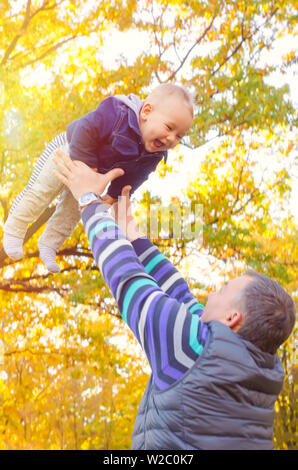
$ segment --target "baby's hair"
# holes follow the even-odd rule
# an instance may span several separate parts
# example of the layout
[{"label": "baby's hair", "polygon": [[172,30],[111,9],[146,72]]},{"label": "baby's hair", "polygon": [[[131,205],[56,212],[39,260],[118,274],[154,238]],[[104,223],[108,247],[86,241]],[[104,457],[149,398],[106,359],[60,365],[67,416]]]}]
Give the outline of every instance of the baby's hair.
[{"label": "baby's hair", "polygon": [[156,101],[158,103],[166,96],[170,96],[175,95],[181,98],[189,108],[193,116],[194,113],[194,101],[191,95],[184,87],[171,83],[165,83],[167,84],[162,84],[158,86],[150,93],[145,101],[150,100]]}]

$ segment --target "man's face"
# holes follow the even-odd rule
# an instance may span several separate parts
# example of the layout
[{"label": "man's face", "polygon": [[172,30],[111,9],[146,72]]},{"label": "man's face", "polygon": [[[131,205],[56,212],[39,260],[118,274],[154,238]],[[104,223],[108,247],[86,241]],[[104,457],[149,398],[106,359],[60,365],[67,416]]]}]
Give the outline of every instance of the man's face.
[{"label": "man's face", "polygon": [[192,123],[192,114],[186,103],[179,97],[171,96],[163,98],[160,104],[154,105],[148,102],[143,107],[140,114],[140,128],[146,151],[151,153],[164,151],[173,148],[178,144],[188,131]]},{"label": "man's face", "polygon": [[231,328],[235,331],[240,328],[243,314],[235,305],[234,299],[242,289],[246,287],[248,283],[252,281],[251,277],[245,275],[228,281],[218,292],[210,293],[201,318],[204,322],[215,320],[222,322]]}]

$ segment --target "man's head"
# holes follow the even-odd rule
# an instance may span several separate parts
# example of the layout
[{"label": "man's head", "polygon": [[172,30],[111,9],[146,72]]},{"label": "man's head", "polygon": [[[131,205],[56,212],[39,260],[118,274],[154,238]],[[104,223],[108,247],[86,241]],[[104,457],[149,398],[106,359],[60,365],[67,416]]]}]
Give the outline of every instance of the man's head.
[{"label": "man's head", "polygon": [[274,354],[278,348],[290,335],[295,323],[296,311],[294,302],[287,292],[276,282],[266,276],[253,271],[248,271],[242,276],[231,280],[222,287],[219,292],[209,294],[207,303],[202,316],[203,321],[217,320],[227,325],[235,332],[245,339],[249,341],[262,350],[269,353]]},{"label": "man's head", "polygon": [[168,150],[175,147],[185,135],[191,126],[193,118],[193,105],[191,97],[184,88],[173,84],[164,84],[159,86],[151,92],[145,101],[140,112],[139,123],[141,134],[144,141],[145,147],[148,152],[158,152]]}]

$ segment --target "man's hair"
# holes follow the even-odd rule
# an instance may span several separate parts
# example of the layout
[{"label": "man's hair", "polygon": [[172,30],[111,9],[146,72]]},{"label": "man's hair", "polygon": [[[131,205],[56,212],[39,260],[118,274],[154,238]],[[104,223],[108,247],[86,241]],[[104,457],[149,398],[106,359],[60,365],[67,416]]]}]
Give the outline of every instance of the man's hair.
[{"label": "man's hair", "polygon": [[296,312],[294,301],[279,283],[260,273],[250,270],[243,274],[253,279],[240,291],[236,302],[241,305],[243,317],[243,324],[237,332],[240,336],[249,341],[263,351],[275,354],[279,346],[287,340],[291,333],[295,324]]},{"label": "man's hair", "polygon": [[193,116],[194,113],[194,100],[189,92],[182,86],[171,83],[166,83],[160,85],[153,89],[151,93],[148,95],[147,99],[152,99],[158,102],[165,97],[171,96],[175,95],[184,101],[189,108]]}]

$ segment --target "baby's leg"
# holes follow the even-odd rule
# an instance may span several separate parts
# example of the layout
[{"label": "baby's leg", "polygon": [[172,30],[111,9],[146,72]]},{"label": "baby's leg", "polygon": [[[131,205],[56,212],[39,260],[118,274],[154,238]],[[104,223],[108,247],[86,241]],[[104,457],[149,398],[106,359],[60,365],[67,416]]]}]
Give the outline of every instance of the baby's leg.
[{"label": "baby's leg", "polygon": [[23,241],[28,225],[34,221],[49,205],[54,198],[61,192],[64,186],[53,174],[53,170],[57,166],[52,162],[52,157],[56,149],[67,144],[66,135],[62,134],[54,139],[47,147],[39,159],[35,167],[29,182],[23,191],[16,199],[11,209],[7,220],[4,226],[4,231],[3,246],[7,255],[14,259],[20,259],[23,254]]},{"label": "baby's leg", "polygon": [[55,211],[47,223],[46,228],[40,238],[38,244],[39,244],[40,256],[50,272],[59,272],[60,269],[55,260],[56,253],[60,248],[64,242],[72,233],[80,219],[81,215],[78,207],[78,203],[69,190],[65,189],[61,195]]}]

